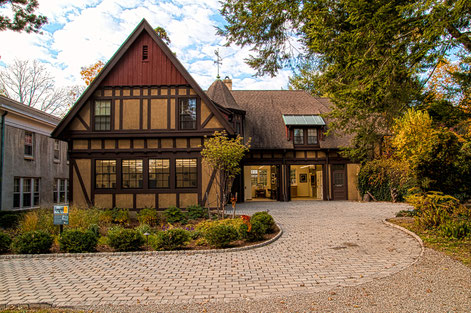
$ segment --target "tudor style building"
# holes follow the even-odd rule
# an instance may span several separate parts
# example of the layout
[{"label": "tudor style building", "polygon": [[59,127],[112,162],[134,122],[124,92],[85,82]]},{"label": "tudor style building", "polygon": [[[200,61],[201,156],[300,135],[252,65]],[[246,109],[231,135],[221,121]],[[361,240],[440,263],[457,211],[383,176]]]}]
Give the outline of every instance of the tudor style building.
[{"label": "tudor style building", "polygon": [[205,93],[144,19],[123,44],[56,128],[51,136],[69,142],[71,203],[80,206],[141,208],[148,207],[167,208],[171,206],[185,207],[196,203],[216,206],[216,192],[213,173],[202,163],[200,151],[205,136],[224,130],[231,136],[238,134],[252,139],[252,148],[243,165],[245,170],[233,186],[241,201],[259,200],[322,199],[358,200],[358,193],[352,183],[358,167],[339,157],[337,148],[347,139],[323,135],[327,123],[318,115],[328,111],[328,100],[314,98],[302,91],[233,91],[230,79],[216,81]]}]

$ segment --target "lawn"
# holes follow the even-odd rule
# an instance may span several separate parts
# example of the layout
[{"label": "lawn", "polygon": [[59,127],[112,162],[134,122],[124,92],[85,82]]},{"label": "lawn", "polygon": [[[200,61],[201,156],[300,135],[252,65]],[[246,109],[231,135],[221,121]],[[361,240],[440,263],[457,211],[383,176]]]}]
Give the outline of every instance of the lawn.
[{"label": "lawn", "polygon": [[443,237],[437,229],[425,229],[416,224],[414,217],[398,217],[387,220],[390,222],[403,227],[417,234],[423,241],[425,246],[444,253],[456,260],[460,261],[467,266],[471,268],[471,240],[470,236],[461,240]]}]

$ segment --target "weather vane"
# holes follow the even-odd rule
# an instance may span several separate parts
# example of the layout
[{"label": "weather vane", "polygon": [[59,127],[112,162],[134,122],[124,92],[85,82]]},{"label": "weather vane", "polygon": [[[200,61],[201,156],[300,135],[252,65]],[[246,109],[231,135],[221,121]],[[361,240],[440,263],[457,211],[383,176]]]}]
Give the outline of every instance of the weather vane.
[{"label": "weather vane", "polygon": [[214,64],[217,64],[217,79],[220,79],[219,66],[222,65],[222,58],[220,56],[219,51],[219,47],[218,49],[214,51],[214,52],[216,56],[216,61],[214,61]]}]

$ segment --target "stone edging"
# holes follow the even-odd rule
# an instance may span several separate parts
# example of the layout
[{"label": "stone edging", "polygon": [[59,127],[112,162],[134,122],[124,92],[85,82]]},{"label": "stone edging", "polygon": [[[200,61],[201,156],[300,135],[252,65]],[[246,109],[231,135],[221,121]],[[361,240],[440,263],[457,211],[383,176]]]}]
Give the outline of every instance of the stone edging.
[{"label": "stone edging", "polygon": [[422,240],[418,235],[411,231],[403,227],[393,223],[389,222],[385,219],[381,221],[386,225],[400,230],[404,232],[415,239],[419,244],[421,248],[421,251],[419,255],[410,265],[413,265],[418,262],[421,257],[423,256],[425,248]]},{"label": "stone edging", "polygon": [[126,252],[100,252],[92,253],[63,253],[41,254],[22,254],[0,255],[0,259],[18,259],[41,258],[50,258],[73,257],[88,257],[121,256],[125,256],[146,255],[150,256],[157,255],[180,254],[185,255],[202,254],[235,252],[254,249],[268,245],[279,239],[283,235],[283,230],[279,224],[276,224],[279,229],[278,235],[266,241],[256,244],[248,246],[223,249],[197,250],[186,250],[164,251],[148,251]]}]

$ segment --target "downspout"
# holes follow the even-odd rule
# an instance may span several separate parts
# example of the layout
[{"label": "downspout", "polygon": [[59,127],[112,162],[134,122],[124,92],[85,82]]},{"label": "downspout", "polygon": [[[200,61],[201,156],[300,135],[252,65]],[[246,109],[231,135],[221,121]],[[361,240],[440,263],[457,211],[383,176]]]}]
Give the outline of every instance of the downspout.
[{"label": "downspout", "polygon": [[6,116],[8,112],[6,111],[2,114],[1,119],[1,137],[0,166],[0,212],[2,209],[2,200],[3,180],[3,166],[4,160],[5,140],[5,116]]}]

